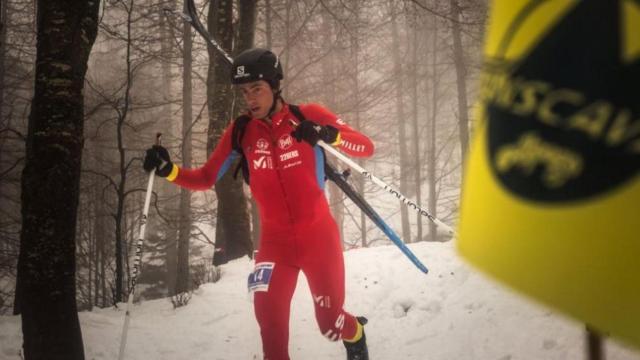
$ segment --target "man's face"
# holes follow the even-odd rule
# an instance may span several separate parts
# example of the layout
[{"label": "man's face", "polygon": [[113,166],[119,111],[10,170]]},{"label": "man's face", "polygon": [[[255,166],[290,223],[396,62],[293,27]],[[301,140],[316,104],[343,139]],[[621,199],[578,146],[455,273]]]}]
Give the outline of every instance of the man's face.
[{"label": "man's face", "polygon": [[244,99],[251,113],[254,118],[266,118],[273,103],[273,92],[269,84],[263,80],[259,80],[257,81],[239,85],[241,91]]}]

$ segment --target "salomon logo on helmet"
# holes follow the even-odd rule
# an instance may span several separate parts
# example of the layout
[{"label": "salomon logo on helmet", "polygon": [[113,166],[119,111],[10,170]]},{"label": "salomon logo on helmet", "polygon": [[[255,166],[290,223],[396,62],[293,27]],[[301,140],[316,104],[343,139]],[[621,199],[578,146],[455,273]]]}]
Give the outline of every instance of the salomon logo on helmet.
[{"label": "salomon logo on helmet", "polygon": [[233,63],[233,70],[231,78],[233,84],[241,84],[259,80],[265,80],[271,84],[276,83],[283,78],[283,70],[278,58],[274,53],[267,49],[253,48],[242,52],[236,57]]}]

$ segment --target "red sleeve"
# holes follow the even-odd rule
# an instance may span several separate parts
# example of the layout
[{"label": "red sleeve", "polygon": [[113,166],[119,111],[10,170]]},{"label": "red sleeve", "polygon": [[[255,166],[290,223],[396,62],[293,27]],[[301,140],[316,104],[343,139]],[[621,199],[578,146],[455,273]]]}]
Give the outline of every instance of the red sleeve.
[{"label": "red sleeve", "polygon": [[353,157],[370,157],[374,151],[374,147],[373,143],[368,137],[353,129],[349,126],[337,116],[327,109],[320,105],[312,103],[312,104],[301,105],[300,108],[308,120],[318,123],[320,125],[330,125],[338,129],[340,133],[340,142],[337,146],[340,150]]},{"label": "red sleeve", "polygon": [[234,161],[239,155],[237,152],[232,150],[232,136],[233,122],[232,125],[228,126],[224,132],[218,144],[207,161],[202,167],[193,169],[179,168],[177,176],[173,181],[176,185],[193,190],[205,190],[211,188],[226,172]]}]

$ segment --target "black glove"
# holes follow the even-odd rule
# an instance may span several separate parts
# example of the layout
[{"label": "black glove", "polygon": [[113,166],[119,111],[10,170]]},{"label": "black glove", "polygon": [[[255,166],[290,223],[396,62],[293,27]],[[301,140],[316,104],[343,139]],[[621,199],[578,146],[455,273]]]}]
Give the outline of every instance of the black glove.
[{"label": "black glove", "polygon": [[319,140],[321,140],[329,144],[335,143],[339,135],[339,130],[330,125],[322,126],[310,121],[306,120],[301,122],[291,134],[298,142],[305,141],[309,143],[310,145],[315,146]]},{"label": "black glove", "polygon": [[154,145],[146,151],[145,158],[144,157],[143,167],[145,171],[149,172],[156,168],[156,175],[163,177],[167,177],[171,172],[173,168],[173,164],[170,159],[167,149],[160,145]]}]

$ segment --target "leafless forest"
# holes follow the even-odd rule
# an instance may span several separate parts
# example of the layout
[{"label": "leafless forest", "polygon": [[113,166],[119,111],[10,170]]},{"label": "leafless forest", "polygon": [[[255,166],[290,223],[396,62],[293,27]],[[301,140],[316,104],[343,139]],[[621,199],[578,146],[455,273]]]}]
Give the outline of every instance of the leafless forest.
[{"label": "leafless forest", "polygon": [[[319,102],[340,115],[345,122],[374,139],[376,154],[360,164],[450,225],[456,225],[463,163],[469,137],[475,79],[478,69],[487,7],[484,0],[195,0],[200,18],[217,41],[232,54],[253,46],[273,49],[280,57],[285,71],[283,98],[290,103]],[[75,239],[76,295],[78,310],[112,306],[127,297],[132,270],[131,261],[140,224],[148,175],[141,168],[145,149],[154,143],[158,131],[176,163],[191,168],[202,164],[216,144],[224,128],[242,109],[242,100],[230,85],[227,64],[182,18],[183,3],[173,0],[104,0],[99,3],[96,40],[90,51],[84,83],[83,141]],[[191,193],[156,178],[144,249],[142,272],[136,293],[146,299],[183,293],[212,277],[211,266],[252,253],[260,228],[248,188],[228,174],[213,191]],[[34,0],[1,0],[0,39],[0,314],[20,312],[14,303],[21,235],[24,191],[48,195],[24,185],[26,149],[32,135],[28,130],[36,80],[37,19],[43,16]],[[349,179],[406,241],[448,241],[430,222],[355,173]],[[345,249],[387,244],[385,236],[333,185],[327,195],[342,232]],[[224,255],[213,250],[224,245]]]}]

